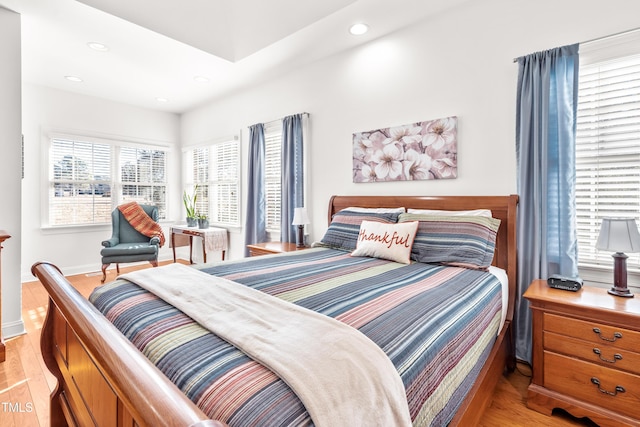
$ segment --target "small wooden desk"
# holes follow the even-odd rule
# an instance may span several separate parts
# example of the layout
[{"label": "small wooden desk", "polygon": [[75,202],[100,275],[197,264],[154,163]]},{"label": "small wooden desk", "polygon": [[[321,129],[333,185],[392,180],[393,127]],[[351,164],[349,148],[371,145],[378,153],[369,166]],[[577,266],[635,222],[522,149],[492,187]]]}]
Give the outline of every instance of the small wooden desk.
[{"label": "small wooden desk", "polygon": [[175,250],[176,246],[187,246],[187,236],[190,249],[190,263],[193,264],[192,254],[193,238],[194,236],[202,238],[202,245],[204,262],[207,263],[207,252],[216,251],[222,251],[222,260],[224,260],[226,251],[228,248],[228,236],[227,230],[223,228],[211,227],[204,229],[200,229],[196,227],[178,226],[173,226],[170,228],[171,238],[171,246],[173,250],[173,261],[176,262],[176,255]]}]

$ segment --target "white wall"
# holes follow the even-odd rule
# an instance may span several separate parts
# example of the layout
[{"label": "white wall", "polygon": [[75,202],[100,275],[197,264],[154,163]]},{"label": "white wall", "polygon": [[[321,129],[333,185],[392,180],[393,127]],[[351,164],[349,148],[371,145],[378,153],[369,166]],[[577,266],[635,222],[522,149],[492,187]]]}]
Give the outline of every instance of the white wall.
[{"label": "white wall", "polygon": [[[181,172],[181,154],[179,146],[179,115],[148,110],[100,99],[28,84],[23,84],[23,127],[25,146],[25,177],[23,181],[23,214],[22,281],[34,280],[30,273],[31,264],[38,261],[47,261],[55,264],[66,274],[75,274],[100,270],[101,263],[100,259],[101,241],[111,237],[111,225],[78,229],[52,229],[42,228],[42,208],[46,209],[46,186],[48,169],[45,156],[48,142],[48,134],[53,131],[113,139],[123,139],[136,141],[169,144],[168,199],[167,216],[169,220],[180,219]],[[167,243],[161,250],[160,259],[168,259],[172,256]],[[168,242],[168,221],[164,225]]]},{"label": "white wall", "polygon": [[5,337],[22,333],[24,329],[21,313],[21,287],[20,276],[21,254],[21,127],[21,24],[19,15],[0,7],[0,85],[2,96],[0,96],[0,184],[0,229],[6,230],[12,237],[3,243],[2,258],[2,330]]},{"label": "white wall", "polygon": [[[79,233],[41,230],[41,185],[47,174],[43,158],[43,136],[48,129],[167,142],[175,148],[169,176],[170,220],[182,218],[180,159],[180,144],[187,146],[232,135],[242,135],[243,174],[246,174],[247,126],[304,111],[310,112],[309,166],[308,170],[312,240],[320,238],[326,228],[326,206],[331,194],[399,194],[406,195],[507,194],[516,192],[516,175],[514,130],[517,67],[512,58],[541,50],[609,35],[637,27],[640,3],[632,0],[554,0],[475,0],[378,40],[373,27],[368,44],[289,72],[278,79],[204,105],[180,117],[27,84],[23,88],[23,131],[25,138],[26,175],[23,181],[22,238],[20,228],[19,161],[11,161],[2,172],[0,228],[7,228],[15,236],[6,243],[3,277],[8,284],[4,292],[5,326],[10,316],[19,318],[19,264],[23,280],[29,280],[31,263],[44,260],[54,262],[67,274],[99,270],[100,242],[110,234],[110,226]],[[360,184],[351,183],[351,136],[354,132],[449,116],[459,117],[459,176],[456,180]],[[3,156],[17,157],[20,114],[19,84],[15,83],[19,69],[19,25],[13,15],[2,14],[0,25],[0,84],[5,95],[0,102],[0,145]],[[239,258],[243,252],[243,235],[236,230],[231,233],[230,258]],[[163,260],[172,256],[167,246],[160,252]],[[13,64],[8,75],[4,64]]]},{"label": "white wall", "polygon": [[[243,160],[246,173],[247,126],[303,111],[310,112],[310,192],[311,239],[320,239],[327,226],[327,202],[332,194],[426,195],[507,194],[516,193],[515,111],[517,68],[513,58],[538,51],[600,37],[637,27],[640,3],[632,1],[567,0],[561,1],[488,0],[467,2],[455,9],[354,49],[290,72],[274,81],[205,105],[182,115],[182,143],[188,146],[213,137],[242,131]],[[444,117],[458,115],[458,178],[453,180],[354,184],[351,177],[351,135],[355,132]],[[233,235],[231,257],[240,256],[242,249],[242,235]],[[375,37],[375,28],[371,28],[371,37]]]}]

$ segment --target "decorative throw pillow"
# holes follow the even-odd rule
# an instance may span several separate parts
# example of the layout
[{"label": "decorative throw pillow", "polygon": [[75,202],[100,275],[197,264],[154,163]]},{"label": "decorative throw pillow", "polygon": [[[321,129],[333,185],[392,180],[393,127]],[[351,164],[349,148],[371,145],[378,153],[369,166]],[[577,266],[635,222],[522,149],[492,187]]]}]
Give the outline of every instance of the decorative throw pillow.
[{"label": "decorative throw pillow", "polygon": [[420,221],[411,253],[411,258],[420,262],[453,265],[477,269],[487,269],[491,264],[495,250],[495,244],[497,233],[500,223],[499,219],[480,216],[441,216],[408,214],[401,214],[398,222]]},{"label": "decorative throw pillow", "polygon": [[332,221],[321,241],[315,245],[350,251],[353,251],[356,247],[361,224],[363,220],[392,224],[397,222],[399,215],[404,212],[404,208],[395,209],[390,211],[388,210],[381,212],[377,209],[351,208],[347,208],[338,212],[333,216]]},{"label": "decorative throw pillow", "polygon": [[418,226],[418,221],[400,223],[396,224],[386,224],[378,222],[366,221],[362,221],[359,234],[356,249],[350,254],[353,256],[365,256],[385,259],[406,264],[410,264],[410,259],[411,251]]}]

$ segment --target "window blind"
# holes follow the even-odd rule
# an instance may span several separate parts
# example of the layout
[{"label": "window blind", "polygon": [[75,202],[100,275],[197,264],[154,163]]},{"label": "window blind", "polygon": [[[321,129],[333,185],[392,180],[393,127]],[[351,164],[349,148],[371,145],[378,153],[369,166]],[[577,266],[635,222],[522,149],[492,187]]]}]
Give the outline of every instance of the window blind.
[{"label": "window blind", "polygon": [[186,167],[187,175],[187,194],[191,193],[195,185],[198,185],[196,208],[199,213],[208,215],[211,223],[232,226],[238,226],[240,222],[240,189],[239,174],[240,148],[239,141],[235,139],[189,150],[186,155],[187,161]]},{"label": "window blind", "polygon": [[[631,56],[625,58],[580,66],[579,93],[576,135],[576,189],[577,225],[579,248],[579,265],[611,267],[611,253],[598,251],[595,247],[602,219],[606,217],[633,217],[640,225],[640,56]],[[629,253],[628,269],[640,270],[640,255]]]},{"label": "window blind", "polygon": [[50,168],[49,197],[49,225],[55,226],[66,225],[81,225],[110,222],[110,217],[112,201],[111,196],[111,162],[112,154],[110,145],[64,139],[52,139],[49,163]]},{"label": "window blind", "polygon": [[282,121],[279,120],[265,124],[264,128],[265,138],[265,183],[266,205],[266,230],[273,233],[279,233],[280,229],[281,203],[281,167],[282,145]]},{"label": "window blind", "polygon": [[195,208],[197,214],[204,213],[208,215],[209,213],[209,204],[208,189],[210,161],[209,160],[209,147],[205,147],[201,148],[197,148],[189,152],[188,157],[190,161],[188,169],[191,179],[187,180],[190,182],[189,188],[186,190],[188,194],[192,194],[195,187],[197,184],[197,196]]},{"label": "window blind", "polygon": [[51,139],[49,161],[50,175],[48,193],[48,201],[49,207],[48,226],[66,226],[96,224],[111,224],[111,211],[116,208],[116,204],[125,201],[133,200],[158,206],[161,220],[166,218],[166,152],[160,149],[133,147],[127,146],[125,142],[99,142],[81,137],[73,138],[59,138],[55,137]]},{"label": "window blind", "polygon": [[121,175],[122,191],[122,202],[136,201],[141,204],[149,204],[157,206],[160,218],[166,218],[166,179],[165,175],[166,167],[166,155],[165,151],[138,148],[132,147],[122,147],[120,152],[119,161],[119,170]]},{"label": "window blind", "polygon": [[211,216],[214,222],[233,225],[239,225],[240,220],[239,215],[240,210],[239,197],[239,144],[236,140],[217,144],[212,147],[212,157],[213,161],[216,166],[211,185],[211,191],[212,203]]}]

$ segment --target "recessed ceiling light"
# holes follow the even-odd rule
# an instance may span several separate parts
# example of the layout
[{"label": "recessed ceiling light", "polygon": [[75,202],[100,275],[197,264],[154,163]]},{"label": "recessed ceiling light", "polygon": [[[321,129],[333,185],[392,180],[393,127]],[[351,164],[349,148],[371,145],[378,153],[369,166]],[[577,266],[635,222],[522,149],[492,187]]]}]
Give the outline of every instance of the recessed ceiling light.
[{"label": "recessed ceiling light", "polygon": [[87,46],[94,50],[98,51],[105,52],[109,50],[109,47],[101,43],[97,42],[90,42],[86,44],[89,45]]},{"label": "recessed ceiling light", "polygon": [[210,82],[210,79],[204,76],[195,76],[193,80],[199,83],[206,83]]},{"label": "recessed ceiling light", "polygon": [[79,77],[71,75],[68,75],[64,77],[69,81],[76,82],[83,82],[83,80]]},{"label": "recessed ceiling light", "polygon": [[366,33],[369,29],[368,25],[363,23],[357,23],[353,25],[349,28],[349,32],[353,35],[361,35]]},{"label": "recessed ceiling light", "polygon": [[156,97],[156,101],[159,102],[165,103],[169,101],[167,98],[160,97]]}]

